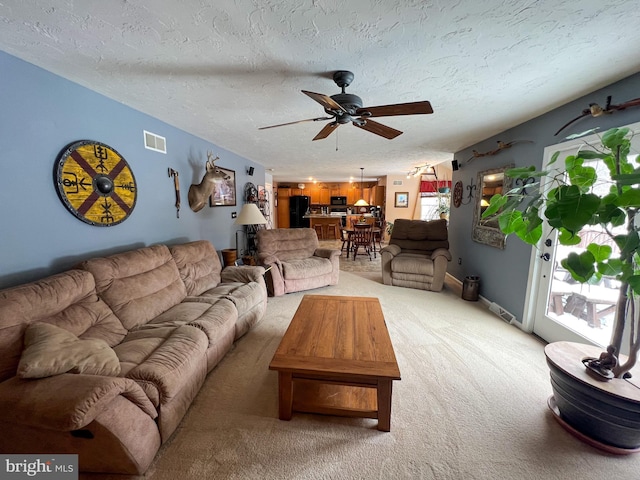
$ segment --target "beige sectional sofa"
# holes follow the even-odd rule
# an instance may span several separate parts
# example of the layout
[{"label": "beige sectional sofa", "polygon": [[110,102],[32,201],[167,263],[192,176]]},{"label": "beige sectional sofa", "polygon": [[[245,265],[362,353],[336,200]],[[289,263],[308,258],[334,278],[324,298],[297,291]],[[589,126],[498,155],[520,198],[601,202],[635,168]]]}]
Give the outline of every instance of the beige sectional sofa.
[{"label": "beige sectional sofa", "polygon": [[73,269],[41,280],[0,291],[0,431],[0,453],[77,453],[81,471],[141,474],[147,469],[159,448],[173,433],[210,372],[237,340],[262,318],[266,309],[267,295],[263,267],[245,266],[221,268],[219,256],[209,241],[199,241],[175,246],[158,245],[85,261]]}]

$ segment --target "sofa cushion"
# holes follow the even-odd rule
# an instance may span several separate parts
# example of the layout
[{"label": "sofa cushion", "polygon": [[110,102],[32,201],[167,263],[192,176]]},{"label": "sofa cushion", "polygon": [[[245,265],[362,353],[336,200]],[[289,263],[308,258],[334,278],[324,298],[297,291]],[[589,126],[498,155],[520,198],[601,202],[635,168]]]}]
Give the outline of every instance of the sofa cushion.
[{"label": "sofa cushion", "polygon": [[[243,313],[249,311],[256,305],[264,302],[265,296],[264,287],[255,282],[247,283],[238,283],[234,282],[221,284],[216,287],[202,293],[199,297],[204,297],[225,298],[231,301],[236,307],[239,313]],[[191,297],[188,297],[188,300],[195,300]]]},{"label": "sofa cushion", "polygon": [[282,262],[282,266],[283,276],[285,280],[295,280],[316,277],[322,275],[331,274],[333,270],[333,265],[329,259],[318,257],[310,257],[301,259],[285,261]]},{"label": "sofa cushion", "polygon": [[167,246],[157,245],[102,258],[94,258],[81,263],[79,267],[92,273],[96,281],[96,289],[101,298],[106,302],[128,330],[147,323],[183,300],[186,295],[186,289],[174,260]]},{"label": "sofa cushion", "polygon": [[259,251],[259,257],[265,257],[272,256],[277,258],[281,261],[288,261],[307,258],[313,256],[315,251],[319,245],[317,235],[313,229],[307,228],[293,228],[291,229],[268,229],[258,230],[257,234],[257,240]]},{"label": "sofa cushion", "polygon": [[224,337],[228,330],[233,330],[236,321],[238,317],[238,313],[232,302],[226,298],[213,298],[203,302],[183,302],[173,307],[166,312],[160,315],[150,323],[142,327],[141,330],[152,329],[169,326],[176,327],[182,325],[192,325],[204,332],[208,339],[208,344],[213,345],[217,343],[220,338]]},{"label": "sofa cushion", "polygon": [[391,269],[393,273],[411,274],[433,276],[434,270],[434,263],[428,256],[419,254],[401,253],[392,259],[391,264]]},{"label": "sofa cushion", "polygon": [[391,237],[388,243],[400,246],[403,250],[407,250],[417,252],[431,252],[439,248],[449,249],[447,223],[444,219],[429,221],[401,219],[396,219],[394,225]]},{"label": "sofa cushion", "polygon": [[187,295],[196,296],[201,294],[206,291],[215,287],[221,282],[221,274],[222,266],[218,255],[214,247],[209,241],[203,240],[169,247],[171,253],[175,261],[183,281],[186,287]]},{"label": "sofa cushion", "polygon": [[79,373],[109,376],[117,376],[120,372],[120,365],[117,355],[103,339],[88,339],[82,340],[66,330],[47,323],[36,323],[28,326],[24,336],[24,349],[17,370],[17,375],[21,378],[42,378],[65,373]]},{"label": "sofa cushion", "polygon": [[49,323],[61,327],[82,339],[102,339],[111,347],[121,342],[127,331],[112,311],[97,295],[93,276],[88,272],[80,270],[70,270],[40,280],[0,291],[0,350],[4,353],[0,358],[0,381],[14,376],[23,350],[23,335],[28,325],[37,322]]},{"label": "sofa cushion", "polygon": [[[227,299],[219,299],[208,302],[186,302],[176,305],[153,320],[131,331],[119,346],[114,347],[122,366],[122,376],[136,380],[142,387],[156,407],[176,395],[181,387],[180,380],[176,376],[186,376],[182,381],[188,381],[186,372],[192,369],[206,368],[204,357],[206,350],[234,331],[237,318],[237,312],[232,302]],[[162,375],[153,373],[154,367],[163,370]],[[171,352],[170,345],[175,345],[181,351]],[[198,363],[193,364],[189,358]]]},{"label": "sofa cushion", "polygon": [[191,325],[183,325],[176,328],[168,327],[159,327],[157,331],[151,328],[147,329],[148,337],[137,337],[114,348],[125,361],[140,363],[128,371],[125,376],[134,380],[140,385],[155,407],[168,403],[174,397],[180,394],[180,390],[185,386],[204,377],[207,368],[206,353],[209,343],[206,335],[198,327]]}]

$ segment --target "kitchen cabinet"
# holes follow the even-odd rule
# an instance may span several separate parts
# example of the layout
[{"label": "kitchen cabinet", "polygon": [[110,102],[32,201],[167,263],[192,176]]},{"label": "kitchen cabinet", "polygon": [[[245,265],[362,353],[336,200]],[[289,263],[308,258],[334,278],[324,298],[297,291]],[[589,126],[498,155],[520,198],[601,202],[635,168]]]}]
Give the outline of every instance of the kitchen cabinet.
[{"label": "kitchen cabinet", "polygon": [[282,198],[287,198],[291,196],[291,189],[289,188],[281,188],[279,187],[277,191],[278,191],[278,195],[279,199]]},{"label": "kitchen cabinet", "polygon": [[321,204],[321,199],[320,195],[321,189],[316,186],[315,185],[309,189],[308,190],[308,194],[310,197],[310,203],[314,205]]},{"label": "kitchen cabinet", "polygon": [[347,191],[347,203],[348,205],[352,205],[359,199],[360,193],[360,189],[358,188],[349,188]]},{"label": "kitchen cabinet", "polygon": [[323,188],[319,189],[319,204],[324,205],[330,205],[330,200],[331,194],[330,190],[325,188],[321,189]]},{"label": "kitchen cabinet", "polygon": [[376,186],[371,187],[369,198],[370,205],[384,206],[385,202],[385,187],[376,185]]}]

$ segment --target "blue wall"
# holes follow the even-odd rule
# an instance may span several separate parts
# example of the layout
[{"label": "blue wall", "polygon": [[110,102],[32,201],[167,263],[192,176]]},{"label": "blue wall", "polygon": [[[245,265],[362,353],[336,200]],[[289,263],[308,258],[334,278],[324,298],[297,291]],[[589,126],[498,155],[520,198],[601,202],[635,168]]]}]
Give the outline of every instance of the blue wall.
[{"label": "blue wall", "polygon": [[[455,157],[462,165],[461,169],[453,173],[453,182],[462,181],[465,188],[472,181],[475,185],[478,171],[501,167],[512,163],[518,166],[542,166],[544,147],[562,142],[565,136],[597,127],[603,132],[610,128],[640,121],[640,108],[636,107],[595,118],[588,116],[576,122],[556,136],[553,135],[561,126],[578,115],[591,103],[597,103],[604,107],[608,95],[612,95],[612,103],[617,104],[640,97],[640,74],[636,74],[563,106],[466,149],[456,153]],[[480,275],[480,294],[489,300],[495,302],[516,316],[518,321],[522,323],[532,248],[513,236],[508,237],[505,250],[474,242],[471,235],[474,209],[476,205],[475,200],[456,209],[452,206],[449,226],[452,260],[448,268],[449,273],[461,280],[467,275]],[[466,162],[473,154],[472,150],[483,152],[495,150],[498,139],[507,143],[516,140],[530,140],[534,143],[520,143],[493,156],[477,158],[471,163]],[[462,258],[462,265],[458,265],[458,258]]]},{"label": "blue wall", "polygon": [[[245,183],[264,184],[264,167],[99,94],[0,51],[0,172],[0,289],[65,270],[86,257],[108,254],[158,243],[173,243],[203,239],[211,240],[218,250],[235,247],[235,230],[231,213],[240,211],[243,203],[242,194]],[[130,217],[114,227],[97,227],[81,222],[68,211],[57,196],[53,178],[54,164],[61,150],[71,142],[84,139],[99,141],[117,150],[128,162],[136,178],[138,189],[137,203]],[[221,158],[216,164],[236,172],[237,207],[206,207],[196,213],[188,207],[187,192],[191,183],[199,183],[203,176],[207,149]],[[144,149],[143,129],[164,136],[167,143],[167,155]],[[176,218],[175,197],[172,179],[168,177],[168,166],[179,172],[182,202],[180,218]],[[253,177],[246,176],[246,169],[252,165],[255,169]]]}]

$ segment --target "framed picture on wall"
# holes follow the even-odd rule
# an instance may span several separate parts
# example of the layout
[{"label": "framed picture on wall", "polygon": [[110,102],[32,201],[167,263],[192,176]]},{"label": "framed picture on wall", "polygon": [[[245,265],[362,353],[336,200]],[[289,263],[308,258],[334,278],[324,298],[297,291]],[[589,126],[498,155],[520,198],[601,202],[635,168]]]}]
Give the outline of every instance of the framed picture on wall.
[{"label": "framed picture on wall", "polygon": [[393,205],[397,208],[408,208],[408,192],[396,192],[395,195],[395,205]]},{"label": "framed picture on wall", "polygon": [[225,179],[219,177],[214,179],[214,187],[209,199],[210,207],[223,206],[236,206],[236,188],[235,171],[223,168],[218,168],[228,177]]}]

